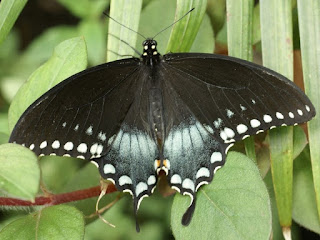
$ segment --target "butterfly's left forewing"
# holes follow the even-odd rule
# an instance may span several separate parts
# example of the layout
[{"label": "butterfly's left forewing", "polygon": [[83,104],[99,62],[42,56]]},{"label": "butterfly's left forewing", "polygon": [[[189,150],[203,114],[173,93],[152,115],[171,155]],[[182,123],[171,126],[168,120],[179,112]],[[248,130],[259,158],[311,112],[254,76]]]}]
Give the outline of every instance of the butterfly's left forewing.
[{"label": "butterfly's left forewing", "polygon": [[101,156],[107,152],[107,147],[111,137],[119,130],[120,124],[134,100],[135,94],[134,87],[138,84],[137,77],[139,74],[139,59],[129,59],[124,62],[116,62],[104,64],[84,71],[72,76],[59,84],[42,96],[27,109],[21,117],[15,127],[12,133],[9,141],[19,143],[31,149],[38,155],[65,155],[69,156],[89,159]]}]

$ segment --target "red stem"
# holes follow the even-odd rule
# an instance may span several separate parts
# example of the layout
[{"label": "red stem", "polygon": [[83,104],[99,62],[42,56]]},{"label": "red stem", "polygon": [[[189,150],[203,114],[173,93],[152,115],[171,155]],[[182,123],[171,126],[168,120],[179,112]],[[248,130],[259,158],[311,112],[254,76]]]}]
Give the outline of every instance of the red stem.
[{"label": "red stem", "polygon": [[[93,197],[99,196],[101,192],[101,188],[100,186],[96,186],[96,187],[89,188],[66,193],[58,194],[51,194],[47,196],[44,196],[36,197],[35,202],[34,202],[12,198],[0,197],[0,206],[29,206],[52,205],[56,205],[64,203],[76,201],[85,199]],[[114,185],[109,185],[106,193],[111,193],[117,191],[117,190]]]}]

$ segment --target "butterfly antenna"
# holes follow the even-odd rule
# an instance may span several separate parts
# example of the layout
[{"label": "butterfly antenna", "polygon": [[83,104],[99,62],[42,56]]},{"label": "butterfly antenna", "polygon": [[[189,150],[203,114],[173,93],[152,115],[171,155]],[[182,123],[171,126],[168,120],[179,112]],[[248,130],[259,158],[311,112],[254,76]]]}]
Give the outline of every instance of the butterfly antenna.
[{"label": "butterfly antenna", "polygon": [[[138,50],[133,47],[127,42],[121,39],[117,36],[111,33],[109,33],[107,34],[117,39],[122,42],[128,46],[133,50],[134,50],[135,54],[136,52],[140,57],[141,55],[141,54]],[[110,51],[109,49],[108,51]]]},{"label": "butterfly antenna", "polygon": [[186,16],[196,8],[193,8],[191,9],[185,14],[180,18],[171,24],[167,27],[162,30],[158,33],[151,39],[153,39],[160,34],[170,28],[175,24],[178,22]]},{"label": "butterfly antenna", "polygon": [[105,12],[103,12],[103,14],[112,20],[117,23],[121,26],[137,34],[143,38],[146,39],[148,38],[145,37],[140,33],[126,26],[113,18]]}]

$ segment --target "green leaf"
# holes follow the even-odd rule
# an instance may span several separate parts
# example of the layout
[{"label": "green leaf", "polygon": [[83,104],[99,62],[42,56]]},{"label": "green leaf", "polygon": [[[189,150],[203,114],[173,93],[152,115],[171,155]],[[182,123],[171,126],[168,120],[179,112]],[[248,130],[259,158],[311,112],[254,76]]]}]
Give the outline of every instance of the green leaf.
[{"label": "green leaf", "polygon": [[252,161],[242,154],[234,152],[230,152],[227,158],[226,165],[216,173],[213,182],[205,187],[201,187],[197,194],[196,208],[193,217],[189,226],[185,227],[181,225],[181,219],[190,202],[190,198],[176,194],[172,207],[171,218],[172,216],[172,227],[174,235],[177,239],[226,239],[230,240],[235,239],[257,239],[261,240],[270,238],[271,230],[271,214],[269,198],[267,190],[256,166]]},{"label": "green leaf", "polygon": [[[260,1],[261,39],[262,43],[263,63],[264,65],[282,74],[288,78],[293,80],[293,55],[292,32],[292,1],[290,0],[281,1],[281,3],[277,0],[272,0],[268,1]],[[291,227],[292,199],[292,179],[293,157],[293,146],[292,127],[274,129],[269,132],[271,159],[271,167],[273,178],[274,187],[278,210],[281,227]]]},{"label": "green leaf", "polygon": [[12,66],[10,69],[12,75],[22,78],[23,80],[27,78],[33,71],[50,58],[53,52],[55,47],[61,42],[71,38],[77,37],[78,33],[76,27],[62,26],[57,26],[45,30],[42,34],[35,38]]},{"label": "green leaf", "polygon": [[219,32],[223,26],[225,22],[226,16],[226,1],[224,0],[208,0],[207,10],[206,11],[208,14],[211,20],[211,21],[214,31],[215,34]]},{"label": "green leaf", "polygon": [[320,147],[319,149],[320,142],[319,138],[320,120],[320,116],[319,112],[320,106],[320,66],[320,17],[319,11],[320,7],[320,0],[310,0],[307,5],[304,1],[298,0],[298,9],[300,37],[304,83],[306,93],[309,97],[318,112],[314,119],[308,122],[309,138],[310,149],[312,164],[313,177],[318,209],[318,215],[320,220]]},{"label": "green leaf", "polygon": [[310,160],[310,155],[308,149],[307,149],[300,154],[300,155],[294,162],[294,168],[293,191],[293,219],[298,223],[306,228],[319,234],[320,234],[320,222],[317,213],[316,196],[315,196],[311,165]]},{"label": "green leaf", "polygon": [[16,220],[4,227],[0,233],[0,238],[4,240],[10,240],[43,239],[58,240],[83,239],[84,235],[84,222],[82,214],[77,210],[73,207],[62,205],[58,205],[44,208],[41,210]]},{"label": "green leaf", "polygon": [[[253,8],[254,4],[253,0],[227,0],[227,26],[228,48],[228,54],[231,56],[237,57],[248,61],[252,61],[253,56],[252,49],[252,36],[253,28],[252,24],[253,20]],[[256,156],[254,144],[254,137],[250,137],[244,141],[247,156],[256,162]]]},{"label": "green leaf", "polygon": [[[138,31],[139,22],[142,4],[142,0],[131,1],[119,0],[112,0],[110,8],[110,16],[120,23],[111,20],[109,20],[109,29],[108,27],[109,34],[107,48],[109,50],[111,50],[107,52],[107,62],[127,57],[129,55],[133,56],[135,52],[130,46],[136,46],[137,34],[132,31]],[[121,23],[125,26],[122,26],[118,24]],[[120,8],[123,11],[119,11]],[[129,28],[133,30],[129,30]],[[127,44],[123,43],[126,42]]]},{"label": "green leaf", "polygon": [[90,65],[96,65],[104,63],[106,58],[106,47],[107,31],[106,26],[99,21],[97,20],[83,20],[79,25],[79,30],[80,34],[84,36],[87,45],[88,55],[88,60]]},{"label": "green leaf", "polygon": [[[62,193],[66,185],[70,180],[79,170],[84,163],[85,162],[81,160],[76,158],[67,157],[49,156],[45,156],[40,159],[40,164],[42,176],[42,180],[44,184],[48,190],[54,193]],[[71,189],[72,192],[76,189]],[[95,184],[98,185],[98,183]]]},{"label": "green leaf", "polygon": [[106,9],[109,4],[110,0],[76,0],[78,1],[70,0],[58,0],[58,2],[66,7],[71,13],[80,18],[91,18],[91,19],[100,17],[101,13]]},{"label": "green leaf", "polygon": [[[168,239],[168,232],[165,232],[161,222],[156,220],[155,218],[147,220],[140,224],[141,229],[139,233],[136,232],[135,225],[135,220],[132,213],[133,209],[129,208],[132,206],[132,199],[130,195],[126,193],[126,197],[124,197],[113,206],[106,212],[103,215],[104,218],[116,226],[115,228],[108,226],[99,219],[98,219],[91,223],[86,226],[86,230],[85,239],[88,240],[94,239],[97,240],[105,240],[107,235],[107,239],[122,239],[131,240],[150,239],[155,240]],[[152,202],[154,208],[158,207],[155,203],[151,198],[147,198],[142,202],[148,201]],[[125,212],[124,209],[129,209]]]},{"label": "green leaf", "polygon": [[34,153],[27,149],[19,145],[13,144],[4,144],[0,146],[0,189],[7,194],[23,199],[34,201],[34,200],[39,188],[40,176],[40,170],[38,165],[37,158]]},{"label": "green leaf", "polygon": [[190,50],[196,36],[200,27],[206,8],[207,4],[207,0],[200,0],[196,1],[190,0],[177,0],[177,6],[175,16],[175,21],[179,19],[194,7],[195,9],[190,13],[174,25],[171,31],[171,34],[168,43],[167,47],[167,51],[178,52],[187,52]]},{"label": "green leaf", "polygon": [[[176,5],[175,1],[169,0],[155,0],[149,4],[142,10],[140,22],[139,32],[147,37],[151,37],[155,35],[162,30],[174,22],[175,11]],[[196,37],[190,50],[192,52],[200,52],[213,53],[214,47],[214,40],[212,28],[208,15],[205,15],[202,22]],[[170,28],[157,36],[155,39],[158,43],[157,47],[159,54],[165,54],[167,45],[170,35]],[[139,51],[142,47],[141,42],[137,41],[136,47]],[[163,12],[166,12],[166,16],[167,17],[163,18]],[[190,13],[192,15],[194,11]],[[171,49],[169,52],[173,52]]]},{"label": "green leaf", "polygon": [[74,38],[63,42],[56,47],[52,57],[32,74],[26,83],[20,88],[11,105],[9,111],[9,127],[11,131],[15,124],[25,109],[45,92],[68,77],[86,68],[87,62],[86,46],[83,38],[79,37],[80,38]]},{"label": "green leaf", "polygon": [[0,132],[0,145],[3,144],[8,143],[9,137],[6,133]]},{"label": "green leaf", "polygon": [[25,5],[27,1],[28,0],[2,0],[0,3],[0,44],[1,44],[8,34]]}]

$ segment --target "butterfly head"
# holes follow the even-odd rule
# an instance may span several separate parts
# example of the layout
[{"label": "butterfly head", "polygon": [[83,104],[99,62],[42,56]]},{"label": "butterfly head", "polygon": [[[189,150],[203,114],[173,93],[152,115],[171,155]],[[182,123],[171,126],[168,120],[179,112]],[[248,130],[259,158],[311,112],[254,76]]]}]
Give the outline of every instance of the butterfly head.
[{"label": "butterfly head", "polygon": [[142,58],[144,63],[148,65],[152,65],[158,61],[160,55],[157,50],[157,42],[154,40],[150,38],[148,38],[142,43],[143,47],[143,51]]}]

